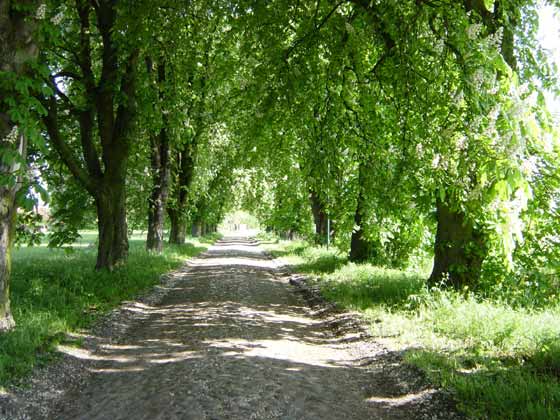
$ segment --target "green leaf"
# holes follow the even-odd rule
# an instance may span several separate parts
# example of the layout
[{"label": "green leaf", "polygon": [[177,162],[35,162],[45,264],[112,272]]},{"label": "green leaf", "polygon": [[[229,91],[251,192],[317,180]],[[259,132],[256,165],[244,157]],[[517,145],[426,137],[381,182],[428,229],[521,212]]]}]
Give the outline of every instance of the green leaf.
[{"label": "green leaf", "polygon": [[487,11],[492,12],[494,11],[494,6],[495,0],[484,0],[484,5],[487,10]]}]

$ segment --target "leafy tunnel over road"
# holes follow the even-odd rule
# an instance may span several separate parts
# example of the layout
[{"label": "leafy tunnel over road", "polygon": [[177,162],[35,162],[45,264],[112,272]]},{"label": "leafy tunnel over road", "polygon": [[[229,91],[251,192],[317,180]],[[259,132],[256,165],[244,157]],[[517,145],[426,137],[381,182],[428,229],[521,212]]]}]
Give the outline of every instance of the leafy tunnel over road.
[{"label": "leafy tunnel over road", "polygon": [[61,349],[74,357],[81,358],[91,373],[83,385],[66,393],[55,409],[57,419],[313,419],[430,418],[451,418],[446,398],[424,384],[406,383],[409,376],[401,374],[407,367],[372,341],[335,335],[325,319],[313,315],[303,299],[279,272],[278,264],[263,252],[256,242],[241,238],[225,238],[200,257],[191,261],[167,284],[164,297],[155,305],[137,302],[128,305],[129,317],[126,332],[121,338],[104,342],[91,349],[66,347]]}]

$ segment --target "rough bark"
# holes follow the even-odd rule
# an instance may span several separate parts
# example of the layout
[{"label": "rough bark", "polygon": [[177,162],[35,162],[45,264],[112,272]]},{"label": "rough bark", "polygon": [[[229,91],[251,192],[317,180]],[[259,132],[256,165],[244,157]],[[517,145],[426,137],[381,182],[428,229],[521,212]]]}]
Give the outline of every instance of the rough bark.
[{"label": "rough bark", "polygon": [[[172,206],[168,209],[171,221],[171,230],[169,239],[169,243],[180,244],[184,243],[185,234],[187,226],[186,216],[188,212],[188,195],[193,179],[195,161],[200,137],[205,128],[206,122],[204,117],[206,106],[207,84],[207,75],[204,70],[197,78],[195,74],[190,75],[190,83],[201,96],[190,105],[189,113],[193,119],[194,135],[190,141],[184,143],[178,153],[178,163],[176,167],[177,172],[172,181],[175,187]],[[204,56],[204,69],[208,68],[210,60],[210,44],[207,44]],[[172,217],[170,212],[177,213]]]},{"label": "rough bark", "polygon": [[174,202],[172,207],[168,208],[168,213],[170,217],[171,229],[169,239],[169,243],[174,244],[184,244],[185,240],[187,224],[186,218],[188,201],[188,192],[192,182],[194,173],[195,155],[197,148],[197,136],[192,143],[185,144],[179,152],[177,169],[178,171],[175,182],[176,187],[175,192]]},{"label": "rough bark", "polygon": [[363,182],[365,178],[365,167],[361,164],[359,168],[358,185],[359,191],[356,208],[354,216],[354,224],[355,228],[352,233],[351,240],[351,244],[349,256],[349,260],[353,262],[362,262],[366,261],[372,257],[374,249],[373,244],[365,238],[364,231],[363,215],[364,211],[365,199],[362,188]]},{"label": "rough bark", "polygon": [[476,287],[480,276],[482,264],[486,255],[485,235],[473,225],[462,211],[449,208],[448,204],[438,198],[436,206],[437,229],[434,248],[434,266],[428,282],[431,285],[440,285],[451,286],[459,290],[467,286],[471,288]]},{"label": "rough bark", "polygon": [[280,235],[281,239],[288,240],[293,240],[294,238],[294,232],[292,229],[288,229],[290,230],[280,232]]},{"label": "rough bark", "polygon": [[191,228],[191,234],[193,237],[197,237],[201,236],[202,228],[202,227],[200,222],[194,222]]},{"label": "rough bark", "polygon": [[171,226],[169,234],[169,244],[181,245],[185,243],[186,237],[186,233],[187,225],[185,216],[181,214],[181,210],[174,210],[168,209],[169,220]]},{"label": "rough bark", "polygon": [[[10,161],[0,160],[0,175],[3,180],[0,186],[0,332],[8,330],[15,326],[10,307],[11,254],[14,237],[17,211],[16,196],[21,184],[21,176],[19,172],[26,155],[26,140],[21,134],[16,124],[9,116],[9,106],[3,99],[9,97],[19,101],[18,92],[0,89],[0,149],[5,150],[12,150],[17,158]],[[0,0],[0,70],[18,76],[28,75],[30,71],[28,63],[36,58],[38,51],[33,36],[35,25],[34,17],[36,8],[41,2],[22,0],[18,1]],[[16,6],[23,6],[28,7],[27,11],[21,8]]]},{"label": "rough bark", "polygon": [[10,307],[10,287],[11,265],[11,254],[14,234],[16,207],[15,209],[14,199],[11,194],[8,194],[4,191],[0,191],[0,270],[0,332],[8,330],[15,326]]},{"label": "rough bark", "polygon": [[352,233],[349,260],[353,262],[362,262],[366,261],[371,257],[372,249],[370,242],[364,237],[362,214],[363,210],[363,196],[360,194],[357,207],[354,216],[354,224],[355,228]]},{"label": "rough bark", "polygon": [[129,246],[128,245],[125,198],[122,184],[118,182],[113,184],[108,183],[103,190],[98,193],[96,201],[98,220],[98,230],[99,234],[98,251],[96,266],[97,270],[106,268],[111,270],[115,267],[124,263],[127,259]]},{"label": "rough bark", "polygon": [[179,210],[172,209],[168,209],[168,213],[170,221],[171,227],[169,237],[169,243],[172,244],[180,245],[185,243],[187,226],[185,216],[181,215]]},{"label": "rough bark", "polygon": [[[163,251],[163,233],[164,227],[165,209],[168,196],[168,188],[170,176],[170,151],[169,138],[167,130],[167,117],[163,114],[163,123],[161,128],[157,134],[151,137],[151,157],[152,175],[154,182],[150,196],[148,200],[148,231],[146,245],[147,250],[159,253]],[[160,63],[158,70],[158,85],[161,89],[165,81],[165,63]],[[163,88],[160,91],[160,99],[163,99]],[[176,235],[180,232],[175,232]]]},{"label": "rough bark", "polygon": [[146,247],[150,251],[161,253],[163,249],[163,239],[165,211],[165,206],[167,199],[167,185],[169,177],[169,171],[162,168],[159,169],[158,184],[153,187],[149,200],[148,221],[148,229]]},{"label": "rough bark", "polygon": [[[15,235],[16,213],[17,213],[16,198],[19,183],[16,179],[15,185],[4,185],[0,186],[0,332],[8,330],[15,326],[10,307],[10,288],[11,266],[11,255],[13,243]],[[0,174],[3,176],[13,176],[19,170],[19,164],[15,162],[11,164],[0,163]],[[17,138],[16,149],[22,158],[25,156],[26,144],[24,137],[18,134]],[[10,132],[6,135],[5,125],[1,123],[0,134],[0,138],[5,139]],[[3,148],[8,145],[0,144]],[[1,143],[5,143],[3,139]]]},{"label": "rough bark", "polygon": [[324,205],[316,193],[312,189],[310,192],[310,198],[311,206],[315,227],[315,243],[326,243],[327,239],[327,216]]}]

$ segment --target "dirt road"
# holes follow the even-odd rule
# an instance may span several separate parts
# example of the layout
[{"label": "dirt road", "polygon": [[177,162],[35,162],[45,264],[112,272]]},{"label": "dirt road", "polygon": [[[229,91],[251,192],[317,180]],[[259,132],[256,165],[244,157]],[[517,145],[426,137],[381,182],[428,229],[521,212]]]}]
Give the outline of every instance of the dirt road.
[{"label": "dirt road", "polygon": [[335,336],[325,320],[312,314],[302,298],[284,277],[278,275],[275,261],[266,256],[256,242],[230,238],[219,242],[203,255],[195,259],[170,282],[162,299],[156,304],[135,303],[128,306],[129,315],[125,334],[117,340],[105,341],[90,352],[83,349],[66,349],[76,357],[86,360],[85,367],[91,373],[84,384],[65,394],[49,417],[59,419],[117,420],[122,419],[322,419],[372,419],[449,418],[449,414],[434,408],[434,390],[403,382],[403,366],[391,358],[376,358],[377,347],[371,343]]}]

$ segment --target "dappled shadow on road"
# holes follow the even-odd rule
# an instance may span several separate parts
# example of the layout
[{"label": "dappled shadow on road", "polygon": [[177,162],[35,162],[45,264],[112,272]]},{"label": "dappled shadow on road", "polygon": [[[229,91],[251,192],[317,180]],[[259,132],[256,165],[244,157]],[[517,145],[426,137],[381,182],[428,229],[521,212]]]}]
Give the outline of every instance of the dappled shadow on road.
[{"label": "dappled shadow on road", "polygon": [[433,391],[422,385],[411,388],[391,379],[390,371],[378,372],[378,377],[372,381],[372,361],[347,345],[355,336],[335,336],[324,326],[328,321],[312,317],[300,298],[282,281],[275,276],[273,261],[251,245],[229,239],[208,251],[203,257],[194,260],[178,280],[169,285],[165,298],[157,305],[137,303],[127,305],[133,321],[125,337],[117,342],[100,341],[95,351],[65,347],[62,351],[85,360],[93,375],[88,386],[68,398],[60,408],[59,419],[265,419],[269,418],[312,419],[421,418],[417,415]]}]

